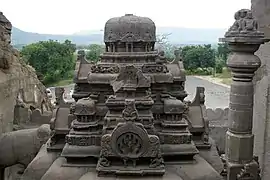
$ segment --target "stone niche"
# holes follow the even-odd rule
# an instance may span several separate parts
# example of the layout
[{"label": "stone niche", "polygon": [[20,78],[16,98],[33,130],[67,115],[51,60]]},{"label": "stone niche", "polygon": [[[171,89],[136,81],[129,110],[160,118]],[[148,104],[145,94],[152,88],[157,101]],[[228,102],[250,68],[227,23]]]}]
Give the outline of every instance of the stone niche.
[{"label": "stone niche", "polygon": [[[257,72],[254,80],[254,84],[255,88],[254,89],[255,93],[254,98],[254,111],[253,122],[255,138],[254,142],[255,148],[254,146],[254,151],[257,156],[259,156],[259,160],[262,172],[262,179],[266,180],[270,179],[270,130],[269,132],[270,126],[270,113],[269,109],[270,105],[269,96],[270,98],[269,86],[270,78],[269,74],[270,70],[270,60],[269,62],[270,54],[270,44],[269,42],[261,46],[260,49],[255,54],[260,57],[261,61],[261,66]],[[266,38],[270,38],[270,0],[252,0],[252,10],[255,17],[258,21],[259,26],[260,30],[264,32],[266,36]]]}]

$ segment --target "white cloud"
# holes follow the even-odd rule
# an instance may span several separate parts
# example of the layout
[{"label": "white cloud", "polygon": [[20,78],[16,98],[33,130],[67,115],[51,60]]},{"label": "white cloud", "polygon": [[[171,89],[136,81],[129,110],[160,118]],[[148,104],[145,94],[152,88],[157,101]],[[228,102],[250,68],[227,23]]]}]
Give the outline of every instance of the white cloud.
[{"label": "white cloud", "polygon": [[234,20],[233,16],[236,11],[243,8],[250,8],[251,5],[250,0],[168,0],[164,1],[158,0],[134,0],[132,1],[124,0],[44,0],[1,0],[1,10],[12,23],[13,25],[26,31],[42,33],[65,34],[70,34],[81,30],[98,29],[102,29],[106,21],[111,17],[123,15],[127,13],[132,13],[136,15],[149,17],[154,20],[157,26],[193,27],[196,28],[226,28],[231,25]]}]

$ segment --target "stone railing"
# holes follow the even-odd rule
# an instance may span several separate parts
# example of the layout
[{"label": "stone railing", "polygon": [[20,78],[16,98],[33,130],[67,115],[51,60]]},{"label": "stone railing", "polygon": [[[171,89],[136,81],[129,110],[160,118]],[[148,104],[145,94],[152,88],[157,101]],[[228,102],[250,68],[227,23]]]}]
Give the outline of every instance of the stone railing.
[{"label": "stone railing", "polygon": [[228,108],[222,109],[221,108],[213,109],[208,108],[206,111],[206,115],[207,119],[209,122],[209,135],[215,140],[219,153],[222,154],[225,152],[225,137],[228,126]]}]

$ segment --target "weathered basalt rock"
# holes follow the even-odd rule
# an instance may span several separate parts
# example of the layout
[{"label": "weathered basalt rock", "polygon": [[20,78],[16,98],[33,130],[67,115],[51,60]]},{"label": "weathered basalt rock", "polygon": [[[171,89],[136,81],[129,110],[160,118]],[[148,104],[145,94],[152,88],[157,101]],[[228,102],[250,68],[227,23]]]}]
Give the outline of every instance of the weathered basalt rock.
[{"label": "weathered basalt rock", "polygon": [[[12,179],[16,178],[17,171],[19,171],[20,175],[36,155],[40,148],[48,139],[50,134],[50,130],[48,126],[42,126],[37,129],[24,130],[12,132],[9,131],[27,128],[26,124],[30,123],[31,112],[30,107],[38,108],[42,108],[42,105],[50,106],[45,90],[46,89],[38,79],[33,68],[25,64],[20,57],[19,52],[10,45],[11,39],[11,32],[12,26],[8,19],[0,11],[0,101],[0,175],[0,179],[2,179],[3,173],[6,167],[12,166],[24,165],[18,169],[16,167],[9,169],[5,175]],[[38,124],[39,118],[38,120],[34,127],[40,126],[43,122]]]},{"label": "weathered basalt rock", "polygon": [[5,177],[8,177],[12,179],[19,178],[20,176],[28,165],[35,157],[39,151],[43,144],[45,144],[49,138],[51,130],[50,131],[49,125],[43,125],[38,128],[22,130],[5,133],[0,137],[0,171],[1,169],[0,175],[0,179],[2,180],[4,174],[5,168],[9,167],[11,168],[6,169]]},{"label": "weathered basalt rock", "polygon": [[[270,71],[270,60],[269,62],[270,54],[270,44],[269,42],[260,46],[260,47],[256,54],[261,60],[261,66],[255,75],[256,79],[254,81],[255,96],[254,105],[254,120],[253,122],[255,138],[254,143],[254,150],[256,155],[259,156],[259,163],[260,161],[262,179],[266,180],[270,179],[270,133],[269,129],[270,129],[269,107],[270,85],[269,87],[270,77],[269,75]],[[259,29],[265,33],[266,38],[270,38],[270,4],[268,0],[251,0],[252,6],[251,8],[255,18],[259,21]]]},{"label": "weathered basalt rock", "polygon": [[[13,130],[14,108],[16,105],[22,107],[21,104],[23,104],[24,108],[30,108],[30,106],[41,109],[42,104],[46,104],[50,108],[50,103],[47,97],[45,90],[46,89],[38,79],[33,68],[25,64],[21,58],[18,51],[14,49],[10,44],[11,32],[12,25],[4,15],[0,11],[0,100],[1,98],[0,107],[0,134],[4,132],[8,132]],[[17,122],[19,126],[20,122]]]}]

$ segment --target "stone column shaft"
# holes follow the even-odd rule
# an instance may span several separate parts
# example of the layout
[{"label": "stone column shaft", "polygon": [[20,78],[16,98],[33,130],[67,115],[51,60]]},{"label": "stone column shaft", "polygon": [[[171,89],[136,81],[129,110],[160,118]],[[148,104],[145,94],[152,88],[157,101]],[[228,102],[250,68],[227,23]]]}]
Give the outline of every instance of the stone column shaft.
[{"label": "stone column shaft", "polygon": [[[228,66],[232,71],[233,80],[231,86],[230,98],[229,111],[229,126],[226,140],[227,146],[227,150],[226,150],[228,161],[234,163],[243,164],[252,161],[253,157],[253,147],[254,135],[252,134],[253,114],[253,98],[254,92],[253,87],[252,78],[256,69],[260,66],[260,59],[251,52],[247,52],[244,54],[241,52],[235,52],[229,56],[228,62]],[[238,64],[236,60],[242,59],[243,61],[242,65]]]}]

